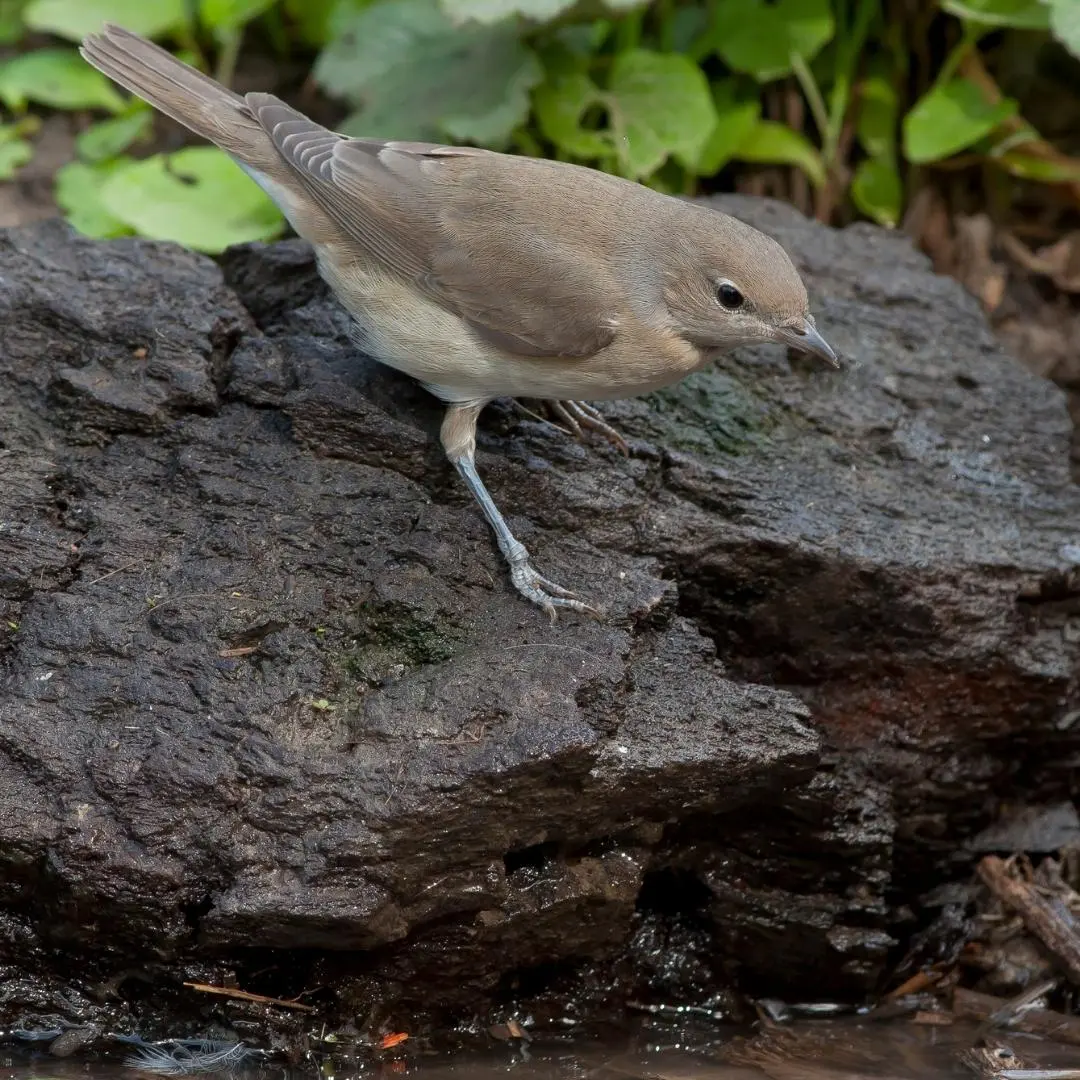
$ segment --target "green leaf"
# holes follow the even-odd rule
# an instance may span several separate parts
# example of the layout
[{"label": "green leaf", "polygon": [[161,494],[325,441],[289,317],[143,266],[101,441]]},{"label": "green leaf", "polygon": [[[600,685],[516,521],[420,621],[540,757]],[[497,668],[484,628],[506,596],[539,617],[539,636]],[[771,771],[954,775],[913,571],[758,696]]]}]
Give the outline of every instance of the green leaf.
[{"label": "green leaf", "polygon": [[130,161],[122,160],[93,166],[80,162],[72,162],[60,168],[55,175],[54,194],[57,203],[65,213],[65,217],[78,232],[94,238],[108,238],[132,234],[131,230],[126,224],[109,213],[101,203],[101,188],[107,178],[130,165]]},{"label": "green leaf", "polygon": [[7,139],[0,143],[0,180],[10,180],[19,169],[33,158],[33,146],[24,140],[17,139]]},{"label": "green leaf", "polygon": [[133,104],[127,113],[97,123],[76,136],[76,149],[82,159],[91,163],[103,161],[117,156],[125,151],[135,142],[147,136],[151,131],[153,120],[153,111],[139,99],[133,99]]},{"label": "green leaf", "polygon": [[993,105],[987,101],[977,86],[967,79],[957,77],[942,86],[935,86],[915,104],[903,120],[903,142],[905,155],[912,163],[922,163],[942,160],[970,146],[988,134],[1017,112],[1017,103],[1009,98]]},{"label": "green leaf", "polygon": [[583,73],[573,72],[560,77],[550,78],[539,86],[533,93],[533,110],[541,133],[563,153],[582,160],[593,160],[611,154],[612,144],[609,133],[583,127],[582,120],[589,109],[603,102],[603,95],[597,86]]},{"label": "green leaf", "polygon": [[882,76],[870,76],[861,83],[859,95],[859,107],[856,133],[860,144],[869,156],[893,161],[896,155],[897,131],[899,108],[898,96],[892,84]]},{"label": "green leaf", "polygon": [[334,12],[338,5],[338,0],[284,0],[283,10],[299,38],[308,46],[321,47],[331,39],[331,20]]},{"label": "green leaf", "polygon": [[86,34],[100,31],[104,22],[115,22],[134,32],[150,37],[156,37],[182,26],[186,21],[184,0],[31,0],[25,10],[24,19],[31,29],[54,34],[72,41],[81,41]]},{"label": "green leaf", "polygon": [[197,146],[126,165],[107,178],[101,188],[101,204],[108,213],[143,236],[180,243],[196,250],[216,254],[233,244],[274,238],[282,232],[285,222],[274,204],[225,153],[213,147]]},{"label": "green leaf", "polygon": [[381,0],[359,11],[339,9],[333,22],[334,38],[315,63],[315,78],[327,91],[352,103],[360,110],[346,121],[343,130],[349,134],[400,139],[473,142],[498,149],[506,146],[514,129],[528,120],[531,91],[544,77],[536,55],[520,41],[517,27],[511,21],[488,26],[473,22],[455,27],[434,0]]},{"label": "green leaf", "polygon": [[125,108],[125,101],[106,77],[84,62],[75,50],[55,48],[35,50],[16,57],[0,65],[0,98],[9,109],[20,111],[30,102],[58,109],[83,109],[102,108],[117,114]]},{"label": "green leaf", "polygon": [[754,76],[761,83],[788,76],[792,70],[790,57],[793,51],[809,61],[834,37],[835,25],[830,0],[778,0],[774,4],[761,0],[717,0],[711,35],[715,50],[731,69]]},{"label": "green leaf", "polygon": [[851,186],[851,195],[858,209],[881,225],[892,227],[899,221],[902,205],[902,184],[898,171],[891,162],[883,158],[863,160],[856,169]]},{"label": "green leaf", "polygon": [[994,157],[993,160],[1011,174],[1022,178],[1044,183],[1080,183],[1080,160],[1074,159],[1059,160],[1042,158],[1018,151],[1011,151]]},{"label": "green leaf", "polygon": [[0,0],[0,45],[8,46],[17,44],[24,36],[26,28],[23,19],[24,0]]},{"label": "green leaf", "polygon": [[947,12],[965,20],[987,26],[1040,30],[1048,30],[1050,23],[1050,11],[1044,0],[942,0],[941,7]]},{"label": "green leaf", "polygon": [[761,106],[760,99],[738,100],[735,96],[734,83],[720,83],[715,90],[715,102],[718,118],[713,130],[701,149],[696,169],[697,175],[705,177],[712,176],[735,157],[741,144],[745,141],[759,120]]},{"label": "green leaf", "polygon": [[204,26],[215,32],[229,32],[242,28],[274,6],[277,0],[199,0],[199,19]]},{"label": "green leaf", "polygon": [[441,0],[441,7],[452,22],[459,24],[470,20],[490,24],[512,17],[520,16],[539,22],[551,21],[572,7],[578,0]]},{"label": "green leaf", "polygon": [[820,154],[804,136],[781,123],[761,119],[751,130],[739,147],[736,157],[741,160],[764,164],[779,164],[792,165],[801,169],[815,186],[823,186],[826,179],[825,167]]},{"label": "green leaf", "polygon": [[1050,27],[1054,37],[1075,57],[1080,58],[1080,4],[1075,0],[1047,0],[1050,10]]},{"label": "green leaf", "polygon": [[696,166],[702,147],[715,128],[717,115],[707,80],[699,67],[684,56],[636,49],[615,56],[605,97],[615,138],[615,147],[626,175],[637,179],[655,171],[670,156],[691,170]]}]

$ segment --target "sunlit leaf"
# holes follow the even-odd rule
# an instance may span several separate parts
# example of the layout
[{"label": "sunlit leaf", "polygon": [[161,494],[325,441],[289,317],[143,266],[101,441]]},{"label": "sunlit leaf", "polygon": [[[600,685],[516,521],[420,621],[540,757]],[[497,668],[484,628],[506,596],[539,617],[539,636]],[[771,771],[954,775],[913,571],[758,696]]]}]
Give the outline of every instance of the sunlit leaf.
[{"label": "sunlit leaf", "polygon": [[761,120],[752,128],[735,155],[738,159],[763,164],[775,164],[792,165],[801,169],[815,186],[823,186],[826,178],[825,168],[820,154],[804,136],[781,123]]},{"label": "sunlit leaf", "polygon": [[914,164],[941,160],[971,146],[1018,112],[1016,101],[1006,99],[996,104],[989,103],[975,83],[963,78],[955,78],[942,86],[934,87],[916,103],[903,121],[903,142],[905,157]]},{"label": "sunlit leaf", "polygon": [[902,207],[902,184],[898,171],[891,162],[883,158],[863,160],[856,169],[851,186],[852,198],[859,210],[880,224],[891,227],[898,223]]},{"label": "sunlit leaf", "polygon": [[30,0],[24,12],[25,23],[32,29],[53,34],[74,41],[81,41],[86,34],[100,31],[105,22],[115,22],[134,32],[150,37],[156,37],[183,25],[185,21],[184,0]]},{"label": "sunlit leaf", "polygon": [[717,0],[711,34],[714,49],[731,69],[752,75],[760,82],[771,81],[792,73],[790,55],[795,52],[809,62],[835,34],[835,22],[829,0],[776,0],[775,4],[761,0]]},{"label": "sunlit leaf", "polygon": [[707,81],[700,68],[686,57],[676,54],[664,54],[639,49],[618,54],[613,63],[606,95],[616,149],[626,175],[636,178],[652,173],[670,157],[691,169],[696,166],[702,147],[715,128],[717,115]]},{"label": "sunlit leaf", "polygon": [[199,18],[201,23],[209,29],[215,31],[229,31],[241,28],[274,6],[277,0],[199,0]]},{"label": "sunlit leaf", "polygon": [[101,186],[101,203],[107,212],[143,236],[173,241],[200,251],[217,254],[232,244],[271,239],[283,232],[284,219],[271,200],[227,155],[213,147],[193,146],[169,155],[158,155],[128,165],[109,176]]},{"label": "sunlit leaf", "polygon": [[24,53],[0,65],[0,99],[9,109],[21,110],[30,102],[58,109],[85,109],[100,108],[115,112],[123,111],[125,102],[113,85],[105,76],[84,62],[75,49],[47,48]]},{"label": "sunlit leaf", "polygon": [[733,83],[720,83],[715,89],[715,103],[717,114],[717,121],[712,132],[702,147],[696,169],[697,174],[704,177],[712,176],[737,155],[740,146],[747,138],[759,120],[761,105],[759,98],[740,100],[736,98]]},{"label": "sunlit leaf", "polygon": [[1042,30],[1049,29],[1050,11],[1044,0],[942,0],[941,7],[946,11],[958,17],[987,26]]},{"label": "sunlit leaf", "polygon": [[589,109],[601,103],[603,99],[601,91],[584,73],[572,72],[561,77],[549,78],[533,92],[533,108],[537,123],[542,134],[564,153],[578,159],[591,160],[605,156],[613,150],[610,134],[583,126],[582,120]]},{"label": "sunlit leaf", "polygon": [[78,232],[94,238],[108,238],[132,234],[133,230],[106,210],[101,201],[101,187],[110,176],[130,165],[129,161],[122,160],[92,166],[81,162],[72,162],[60,168],[55,175],[54,186],[54,198],[67,219]]},{"label": "sunlit leaf", "polygon": [[333,39],[320,56],[315,68],[316,80],[331,94],[344,98],[359,109],[342,127],[347,133],[386,138],[473,142],[497,149],[506,146],[512,133],[530,114],[530,92],[544,76],[535,54],[521,41],[514,23],[482,25],[473,21],[456,27],[434,0],[381,0],[360,10],[340,9],[334,18]]},{"label": "sunlit leaf", "polygon": [[99,122],[79,134],[76,138],[76,148],[80,157],[90,163],[102,161],[115,157],[127,150],[132,144],[150,133],[153,121],[153,111],[138,99],[133,99],[132,107],[125,114]]}]

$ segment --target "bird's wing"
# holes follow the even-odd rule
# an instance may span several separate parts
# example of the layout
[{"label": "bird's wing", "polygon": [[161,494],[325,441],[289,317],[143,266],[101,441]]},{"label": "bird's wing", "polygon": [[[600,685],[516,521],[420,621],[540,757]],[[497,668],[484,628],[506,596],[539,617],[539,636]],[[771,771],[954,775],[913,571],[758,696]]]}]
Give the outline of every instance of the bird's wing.
[{"label": "bird's wing", "polygon": [[520,187],[509,174],[508,164],[523,161],[471,148],[345,138],[318,125],[269,94],[247,94],[246,103],[310,193],[363,252],[465,320],[477,335],[508,352],[537,357],[587,357],[607,346],[615,336],[620,297],[606,261],[590,257],[577,229],[551,228],[553,213],[574,221],[582,212],[580,205],[551,206],[551,192],[537,191],[542,204],[520,200]]}]

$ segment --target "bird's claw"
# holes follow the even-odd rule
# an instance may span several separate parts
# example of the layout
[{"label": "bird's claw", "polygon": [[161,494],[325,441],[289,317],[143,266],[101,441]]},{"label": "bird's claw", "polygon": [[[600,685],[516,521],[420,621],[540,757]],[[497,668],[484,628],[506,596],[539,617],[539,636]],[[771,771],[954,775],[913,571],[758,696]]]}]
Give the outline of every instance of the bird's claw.
[{"label": "bird's claw", "polygon": [[[607,422],[596,408],[584,401],[548,399],[542,402],[546,412],[558,418],[569,429],[568,433],[580,440],[584,440],[584,430],[592,431],[602,436],[627,457],[631,452],[625,439],[612,425]],[[529,415],[536,415],[531,413],[518,403],[519,409]],[[552,423],[553,426],[565,431],[559,424]]]},{"label": "bird's claw", "polygon": [[557,621],[557,609],[561,607],[601,619],[601,612],[582,601],[573,592],[542,576],[534,569],[527,556],[510,564],[511,578],[516,589],[525,597],[545,610],[553,624]]}]

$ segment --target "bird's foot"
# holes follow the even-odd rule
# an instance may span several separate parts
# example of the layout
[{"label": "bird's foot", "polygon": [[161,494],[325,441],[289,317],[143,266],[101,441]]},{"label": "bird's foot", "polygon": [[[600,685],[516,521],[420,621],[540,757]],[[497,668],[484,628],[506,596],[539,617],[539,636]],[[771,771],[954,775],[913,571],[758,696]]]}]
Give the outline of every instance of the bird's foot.
[{"label": "bird's foot", "polygon": [[[542,402],[545,411],[561,420],[568,430],[555,423],[551,425],[580,440],[584,440],[584,430],[589,430],[600,434],[626,456],[630,454],[629,446],[621,434],[607,422],[595,407],[583,401],[550,399]],[[529,415],[536,415],[531,413],[518,403],[518,408]]]},{"label": "bird's foot", "polygon": [[532,566],[527,552],[522,547],[520,557],[508,559],[513,584],[522,595],[545,610],[553,624],[557,621],[557,608],[569,609],[599,619],[603,617],[601,612],[577,598],[576,594],[539,574]]}]

